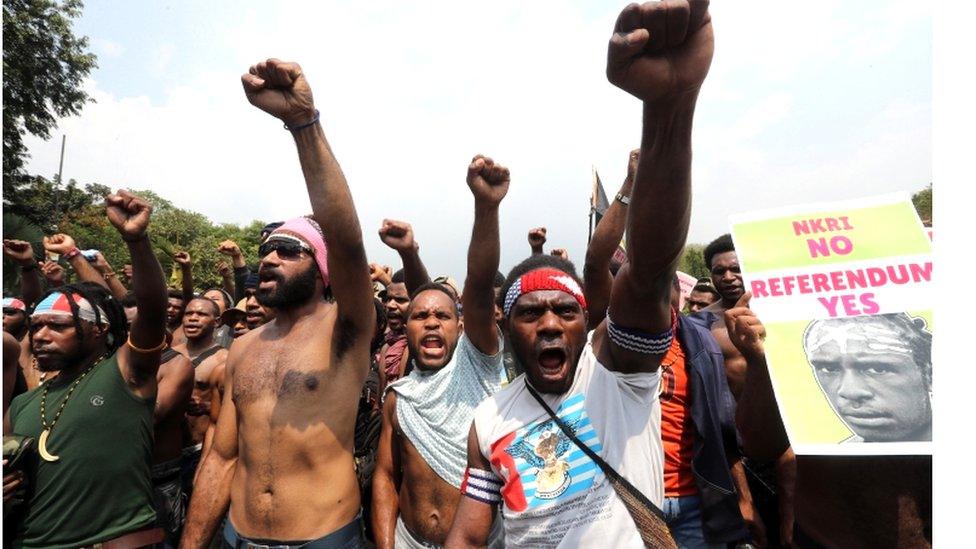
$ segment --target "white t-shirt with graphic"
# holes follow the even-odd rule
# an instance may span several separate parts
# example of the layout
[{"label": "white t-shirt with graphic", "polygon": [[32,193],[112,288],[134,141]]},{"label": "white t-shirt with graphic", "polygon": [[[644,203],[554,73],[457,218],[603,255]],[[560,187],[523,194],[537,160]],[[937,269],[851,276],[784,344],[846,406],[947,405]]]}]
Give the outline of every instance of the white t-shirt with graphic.
[{"label": "white t-shirt with graphic", "polygon": [[[567,437],[524,386],[527,378],[523,375],[479,405],[474,420],[481,451],[503,484],[501,489],[506,543],[515,547],[597,547],[603,549],[644,546],[640,535],[630,515],[599,467]],[[658,396],[660,373],[623,374],[611,372],[598,362],[592,349],[592,331],[579,361],[575,379],[569,391],[561,395],[540,394],[553,411],[573,430],[577,437],[660,508],[664,499],[660,407]]]}]

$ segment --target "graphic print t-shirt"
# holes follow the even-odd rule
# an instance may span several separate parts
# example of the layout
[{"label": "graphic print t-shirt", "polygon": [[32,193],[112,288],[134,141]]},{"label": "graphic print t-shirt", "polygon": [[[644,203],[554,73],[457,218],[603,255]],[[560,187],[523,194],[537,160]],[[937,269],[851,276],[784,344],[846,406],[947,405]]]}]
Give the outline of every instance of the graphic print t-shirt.
[{"label": "graphic print t-shirt", "polygon": [[[524,374],[481,404],[475,412],[475,425],[482,454],[489,460],[493,471],[501,480],[506,544],[515,547],[644,547],[639,534],[630,515],[597,465],[567,437],[526,389]],[[622,374],[611,372],[598,362],[589,340],[580,358],[573,385],[564,395],[540,395],[578,438],[659,507],[663,501],[663,452],[661,437],[658,373]]]}]

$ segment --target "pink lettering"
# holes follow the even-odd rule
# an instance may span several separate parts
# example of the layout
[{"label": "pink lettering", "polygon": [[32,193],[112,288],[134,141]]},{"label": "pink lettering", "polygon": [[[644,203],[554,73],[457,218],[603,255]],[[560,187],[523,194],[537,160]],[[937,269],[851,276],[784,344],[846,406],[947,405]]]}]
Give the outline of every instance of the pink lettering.
[{"label": "pink lettering", "polygon": [[887,278],[885,274],[884,270],[876,267],[870,267],[866,269],[866,273],[871,286],[875,287],[883,285],[887,282]]},{"label": "pink lettering", "polygon": [[783,296],[781,285],[781,279],[777,278],[770,278],[769,281],[769,289],[772,296]]},{"label": "pink lettering", "polygon": [[844,283],[843,272],[839,271],[832,271],[830,275],[834,290],[846,290],[847,288]]},{"label": "pink lettering", "polygon": [[813,280],[814,290],[816,292],[826,292],[830,291],[830,287],[828,283],[828,278],[826,274],[820,273],[814,273],[812,276]]},{"label": "pink lettering", "polygon": [[810,230],[808,225],[806,221],[794,221],[792,222],[795,235],[799,236],[799,235],[803,234],[809,234]]},{"label": "pink lettering", "polygon": [[849,218],[846,216],[841,216],[838,218],[842,221],[844,230],[853,230],[853,226],[848,222]]},{"label": "pink lettering", "polygon": [[784,290],[787,295],[792,295],[795,284],[795,276],[785,276],[782,280],[784,286]]},{"label": "pink lettering", "polygon": [[821,297],[817,298],[821,303],[827,309],[828,313],[831,317],[836,317],[837,313],[836,309],[838,300],[837,296],[833,296],[829,298]]},{"label": "pink lettering", "polygon": [[927,262],[922,265],[916,264],[914,263],[909,265],[911,272],[912,278],[914,282],[919,282],[923,280],[927,282],[931,281],[932,262]]},{"label": "pink lettering", "polygon": [[827,218],[826,223],[828,230],[832,231],[836,231],[840,230],[839,224],[837,219],[833,218]]},{"label": "pink lettering", "polygon": [[875,293],[864,293],[860,295],[860,300],[863,306],[863,314],[875,314],[879,312],[880,308],[875,300]]},{"label": "pink lettering", "polygon": [[866,276],[864,270],[857,270],[853,271],[847,271],[846,274],[848,287],[852,289],[868,287],[867,286]]},{"label": "pink lettering", "polygon": [[906,284],[909,280],[909,275],[907,267],[903,264],[901,265],[887,267],[887,273],[890,280],[896,284]]},{"label": "pink lettering", "polygon": [[766,283],[761,280],[753,280],[751,283],[751,290],[753,297],[757,298],[762,297],[769,297],[769,294],[766,289]]},{"label": "pink lettering", "polygon": [[853,246],[852,241],[845,236],[838,235],[840,236],[835,236],[830,239],[830,247],[837,255],[846,255],[852,252]]},{"label": "pink lettering", "polygon": [[807,239],[808,246],[811,257],[815,259],[818,255],[825,256],[830,256],[830,250],[825,238],[819,238],[819,240]]},{"label": "pink lettering", "polygon": [[802,294],[807,294],[812,292],[809,283],[809,275],[804,274],[797,277],[799,285],[799,289]]},{"label": "pink lettering", "polygon": [[847,294],[840,297],[841,301],[844,306],[845,314],[849,316],[855,316],[860,313],[859,309],[855,305],[855,296],[852,294]]}]

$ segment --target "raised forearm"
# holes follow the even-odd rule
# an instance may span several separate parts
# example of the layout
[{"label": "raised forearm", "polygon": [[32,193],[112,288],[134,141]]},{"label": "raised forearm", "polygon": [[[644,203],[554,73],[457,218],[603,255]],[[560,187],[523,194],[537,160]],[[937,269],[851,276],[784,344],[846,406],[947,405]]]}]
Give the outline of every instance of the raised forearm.
[{"label": "raised forearm", "polygon": [[20,263],[21,273],[21,295],[25,303],[29,306],[35,303],[40,297],[42,293],[42,288],[40,278],[36,264],[33,259],[29,262]]},{"label": "raised forearm", "polygon": [[[614,253],[617,249],[626,229],[628,207],[615,198],[597,225],[588,246],[584,266],[584,272],[587,276],[592,272],[602,272],[608,270]],[[625,181],[620,190],[621,194],[628,197],[632,194],[633,182],[629,177]]]},{"label": "raised forearm", "polygon": [[222,288],[226,291],[228,295],[232,296],[236,296],[236,292],[235,281],[233,275],[227,274],[222,276]]},{"label": "raised forearm", "polygon": [[[584,265],[584,293],[589,311],[587,322],[587,329],[595,329],[605,317],[610,298],[613,279],[610,269],[610,262],[623,236],[626,226],[627,207],[615,199],[595,229],[588,247]],[[628,178],[621,189],[622,194],[629,196],[632,191],[632,180]]]},{"label": "raised forearm", "polygon": [[104,274],[105,281],[112,295],[117,299],[121,300],[128,294],[128,290],[121,282],[114,271],[109,272]]},{"label": "raised forearm", "polygon": [[180,266],[181,274],[181,282],[184,301],[188,303],[193,297],[194,291],[194,287],[192,271],[192,266],[189,264],[184,264]]},{"label": "raised forearm", "polygon": [[356,333],[371,333],[373,329],[372,287],[360,224],[346,179],[328,144],[322,126],[317,123],[309,127],[293,133],[314,216],[323,232],[328,251],[327,259],[330,281],[340,314],[357,328]]},{"label": "raised forearm", "polygon": [[103,277],[82,254],[77,254],[68,261],[78,276],[79,280],[87,282],[95,283],[110,290],[108,285]]},{"label": "raised forearm", "polygon": [[691,208],[691,141],[693,118],[696,96],[679,101],[671,107],[657,109],[645,104],[641,150],[627,220],[629,270],[640,283],[649,285],[653,282],[665,289],[670,284],[673,271],[681,255],[687,235]]},{"label": "raised forearm", "polygon": [[137,240],[126,242],[132,261],[133,292],[137,302],[137,318],[130,336],[138,347],[150,348],[157,346],[163,338],[165,333],[166,305],[167,305],[166,290],[162,268],[152,250],[148,235]]},{"label": "raised forearm", "polygon": [[246,265],[237,266],[235,257],[234,278],[236,292],[232,294],[235,298],[236,302],[244,298],[245,284],[247,279],[250,274],[250,271]]},{"label": "raised forearm", "polygon": [[471,241],[468,249],[467,274],[462,297],[465,316],[466,331],[477,348],[484,354],[493,355],[497,350],[497,339],[494,322],[494,294],[493,289],[494,277],[498,269],[500,258],[499,229],[499,210],[497,204],[487,204],[476,201],[474,221]]},{"label": "raised forearm", "polygon": [[408,250],[404,250],[398,251],[403,265],[405,284],[408,294],[412,295],[413,291],[431,281],[427,270],[420,256],[418,246]]}]

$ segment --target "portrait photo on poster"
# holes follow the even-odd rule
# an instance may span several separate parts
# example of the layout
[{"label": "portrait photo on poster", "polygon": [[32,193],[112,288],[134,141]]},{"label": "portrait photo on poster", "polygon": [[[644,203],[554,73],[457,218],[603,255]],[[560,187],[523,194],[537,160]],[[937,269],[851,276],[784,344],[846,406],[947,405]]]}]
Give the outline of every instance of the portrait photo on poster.
[{"label": "portrait photo on poster", "polygon": [[932,334],[924,318],[900,312],[876,315],[818,319],[809,323],[803,335],[803,351],[818,383],[834,412],[853,433],[844,443],[879,442],[929,442],[932,438],[932,369],[931,350]]}]

